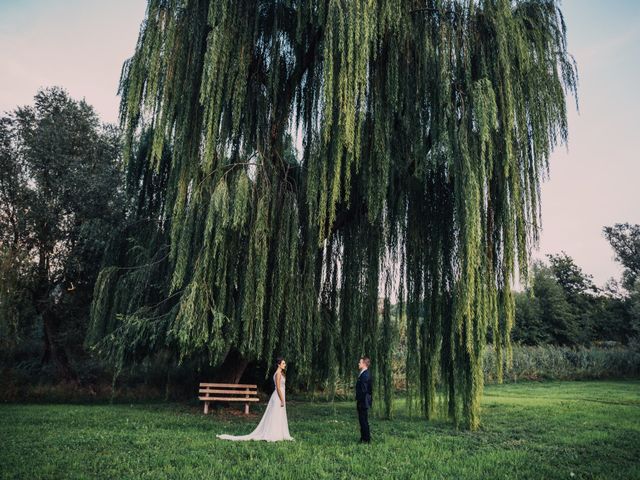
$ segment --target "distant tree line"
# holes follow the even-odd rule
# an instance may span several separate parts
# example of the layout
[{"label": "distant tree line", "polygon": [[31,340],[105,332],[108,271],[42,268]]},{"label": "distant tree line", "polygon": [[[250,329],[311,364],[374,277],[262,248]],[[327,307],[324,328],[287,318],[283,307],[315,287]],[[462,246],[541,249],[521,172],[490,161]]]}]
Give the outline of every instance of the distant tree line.
[{"label": "distant tree line", "polygon": [[571,346],[580,345],[589,345],[597,341],[611,341],[626,343],[640,334],[640,226],[626,223],[603,228],[604,234],[616,253],[616,258],[624,267],[622,281],[611,280],[601,289],[592,282],[592,276],[587,274],[565,253],[547,256],[549,262],[538,262],[533,265],[531,282],[524,291],[516,294],[516,320],[512,335],[513,341],[527,345],[551,344]]}]

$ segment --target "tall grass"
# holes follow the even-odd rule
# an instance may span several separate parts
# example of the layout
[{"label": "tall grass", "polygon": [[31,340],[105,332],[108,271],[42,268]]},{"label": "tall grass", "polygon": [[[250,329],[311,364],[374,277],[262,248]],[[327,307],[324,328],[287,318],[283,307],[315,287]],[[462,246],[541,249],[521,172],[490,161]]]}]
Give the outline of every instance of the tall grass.
[{"label": "tall grass", "polygon": [[[505,369],[504,382],[513,382],[523,380],[570,380],[620,378],[630,378],[640,376],[640,350],[634,346],[621,346],[605,347],[601,346],[573,348],[550,345],[539,346],[513,346],[513,363],[511,369]],[[496,362],[495,353],[491,345],[486,351],[484,357],[484,374],[486,383],[493,383],[497,382],[496,373]]]},{"label": "tall grass", "polygon": [[[572,380],[640,378],[640,343],[636,342],[628,345],[622,345],[616,342],[605,342],[589,347],[571,347],[551,345],[530,346],[513,345],[513,362],[510,368],[505,367],[503,381],[507,383],[530,380]],[[491,344],[485,350],[483,361],[485,384],[497,383],[497,369],[495,351]],[[395,352],[393,363],[393,380],[397,391],[405,391],[405,371],[404,352]]]}]

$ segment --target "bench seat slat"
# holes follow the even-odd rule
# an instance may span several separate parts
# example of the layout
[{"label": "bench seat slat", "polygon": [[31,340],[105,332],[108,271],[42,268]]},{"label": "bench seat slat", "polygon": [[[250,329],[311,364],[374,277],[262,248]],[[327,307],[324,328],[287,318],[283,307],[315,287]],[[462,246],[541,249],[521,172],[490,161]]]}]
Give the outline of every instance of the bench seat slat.
[{"label": "bench seat slat", "polygon": [[250,398],[228,397],[229,398],[222,397],[199,397],[199,400],[204,401],[231,401],[231,402],[235,401],[244,402],[257,402],[261,400],[257,398]]},{"label": "bench seat slat", "polygon": [[207,389],[201,389],[200,388],[199,393],[220,393],[232,395],[257,395],[257,391],[256,390],[250,391],[246,390],[248,391],[238,390],[239,391],[231,390],[219,390],[215,389],[211,390]]},{"label": "bench seat slat", "polygon": [[257,385],[245,384],[228,384],[208,383],[201,383],[199,384],[200,388],[205,387],[218,387],[239,388],[250,388],[257,389]]}]

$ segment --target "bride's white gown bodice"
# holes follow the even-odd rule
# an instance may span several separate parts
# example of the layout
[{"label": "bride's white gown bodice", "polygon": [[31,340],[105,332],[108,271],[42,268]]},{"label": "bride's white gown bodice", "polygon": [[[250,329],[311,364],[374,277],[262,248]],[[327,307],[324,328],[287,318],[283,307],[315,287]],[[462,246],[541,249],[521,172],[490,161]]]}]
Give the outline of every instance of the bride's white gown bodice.
[{"label": "bride's white gown bodice", "polygon": [[[217,438],[235,441],[260,440],[270,441],[293,440],[289,433],[286,409],[286,404],[282,408],[277,389],[277,385],[275,381],[276,375],[274,374],[273,378],[276,388],[272,394],[268,403],[265,411],[257,427],[250,434],[237,436],[224,434],[222,435],[217,435]],[[285,387],[286,379],[282,374],[280,382],[282,396],[285,400]]]}]

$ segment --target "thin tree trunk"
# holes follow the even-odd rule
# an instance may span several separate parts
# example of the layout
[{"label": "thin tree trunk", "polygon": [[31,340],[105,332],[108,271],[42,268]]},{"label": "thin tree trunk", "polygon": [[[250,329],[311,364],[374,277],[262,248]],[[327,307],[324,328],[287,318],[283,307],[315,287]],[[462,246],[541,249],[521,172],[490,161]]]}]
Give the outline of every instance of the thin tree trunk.
[{"label": "thin tree trunk", "polygon": [[60,328],[61,320],[54,310],[54,302],[51,293],[51,287],[49,267],[50,252],[41,245],[39,250],[37,287],[33,293],[36,310],[42,318],[44,335],[43,336],[44,345],[41,363],[43,364],[53,363],[62,379],[66,381],[70,381],[79,384],[78,376],[71,366],[64,346],[60,338]]},{"label": "thin tree trunk", "polygon": [[59,330],[60,324],[60,320],[54,312],[47,308],[40,312],[43,320],[44,340],[44,348],[42,360],[42,364],[51,363],[55,366],[63,380],[78,383],[78,377],[71,365],[65,348],[60,339],[60,334]]},{"label": "thin tree trunk", "polygon": [[170,399],[170,379],[171,381],[170,373],[171,365],[167,365],[167,374],[165,388],[165,396],[164,400],[167,401]]}]

